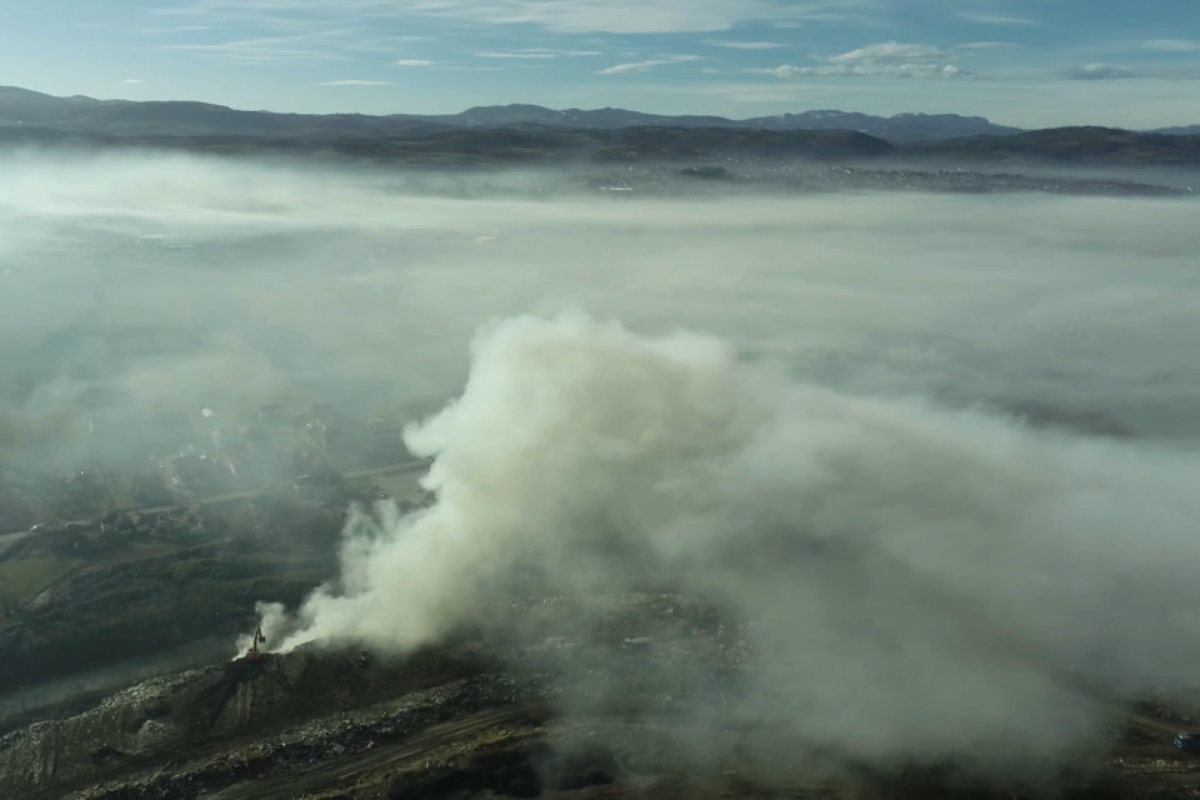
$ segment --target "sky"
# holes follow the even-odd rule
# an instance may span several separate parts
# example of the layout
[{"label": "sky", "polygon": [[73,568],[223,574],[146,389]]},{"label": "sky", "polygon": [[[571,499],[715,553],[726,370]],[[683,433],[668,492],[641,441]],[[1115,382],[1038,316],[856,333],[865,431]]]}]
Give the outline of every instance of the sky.
[{"label": "sky", "polygon": [[1084,123],[1140,128],[1200,123],[1200,3],[1195,0],[530,0],[39,0],[0,0],[0,83],[56,94],[142,100],[199,99],[240,108],[311,113],[453,113],[477,105],[532,103],[557,108],[623,107],[650,112],[716,114],[738,118],[817,109],[889,114],[909,112],[973,114],[1025,128]]}]

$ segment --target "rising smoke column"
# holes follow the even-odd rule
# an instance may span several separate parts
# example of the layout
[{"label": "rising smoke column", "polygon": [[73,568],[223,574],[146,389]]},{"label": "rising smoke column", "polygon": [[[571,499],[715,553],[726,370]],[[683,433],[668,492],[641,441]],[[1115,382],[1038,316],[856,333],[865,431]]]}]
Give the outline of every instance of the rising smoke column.
[{"label": "rising smoke column", "polygon": [[757,642],[772,660],[747,699],[748,708],[785,714],[801,733],[873,756],[924,749],[980,749],[1012,740],[1038,747],[1068,745],[1090,722],[1086,708],[1051,676],[1052,669],[1083,663],[1130,691],[1188,685],[1200,650],[1200,584],[1191,573],[1200,556],[1195,526],[1200,517],[1200,463],[1194,455],[1122,449],[1110,444],[1028,432],[1004,420],[940,409],[919,402],[851,397],[739,364],[730,345],[690,333],[650,339],[576,314],[552,319],[519,317],[485,327],[472,345],[472,369],[462,396],[405,435],[413,453],[436,458],[425,483],[440,496],[435,507],[413,515],[354,516],[346,532],[341,585],[316,592],[293,616],[274,605],[263,608],[267,633],[284,651],[313,640],[350,641],[400,653],[435,639],[470,616],[487,590],[530,561],[545,565],[552,589],[615,592],[628,588],[636,567],[650,563],[682,585],[718,597],[758,622]]},{"label": "rising smoke column", "polygon": [[[483,329],[472,346],[472,371],[463,395],[433,418],[406,431],[406,444],[415,455],[436,458],[424,485],[438,494],[438,505],[415,516],[386,518],[382,525],[364,515],[353,516],[347,532],[341,593],[320,592],[309,599],[298,615],[299,630],[285,640],[282,650],[313,639],[346,638],[402,650],[421,644],[458,622],[477,602],[476,591],[526,555],[550,552],[568,554],[574,542],[593,533],[598,522],[619,507],[622,514],[657,512],[646,504],[648,484],[672,466],[682,472],[712,470],[716,451],[727,451],[737,443],[734,431],[750,421],[739,404],[733,350],[715,340],[685,334],[648,342],[613,324],[599,324],[578,315],[550,321],[522,317]],[[273,613],[266,620],[272,631],[278,630]]]}]

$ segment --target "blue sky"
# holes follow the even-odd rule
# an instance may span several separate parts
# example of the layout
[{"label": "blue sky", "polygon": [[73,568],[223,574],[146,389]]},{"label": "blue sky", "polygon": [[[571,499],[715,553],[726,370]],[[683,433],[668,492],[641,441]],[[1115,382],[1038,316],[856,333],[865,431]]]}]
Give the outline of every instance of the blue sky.
[{"label": "blue sky", "polygon": [[1200,0],[590,0],[11,0],[0,12],[0,82],[55,94],[137,99],[196,99],[244,108],[305,112],[446,113],[477,105],[529,102],[558,108],[618,106],[665,113],[714,113],[738,118],[826,107],[886,114],[913,111],[977,114],[1024,127],[1090,123],[1134,127],[1200,123]]}]

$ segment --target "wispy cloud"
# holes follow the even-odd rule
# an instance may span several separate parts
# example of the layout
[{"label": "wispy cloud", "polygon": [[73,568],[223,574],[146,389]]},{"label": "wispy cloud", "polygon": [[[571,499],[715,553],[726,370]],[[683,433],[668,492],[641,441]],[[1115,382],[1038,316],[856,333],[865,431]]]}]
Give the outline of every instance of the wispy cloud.
[{"label": "wispy cloud", "polygon": [[321,82],[316,85],[331,87],[368,87],[389,86],[394,84],[385,81],[369,80],[348,79],[346,80],[337,80]]},{"label": "wispy cloud", "polygon": [[176,25],[174,26],[157,26],[132,28],[130,32],[142,35],[171,35],[181,33],[191,33],[212,30],[212,26],[206,25]]},{"label": "wispy cloud", "polygon": [[534,60],[549,59],[555,59],[561,57],[557,54],[536,52],[502,52],[486,51],[473,54],[479,58],[504,59],[530,59]]},{"label": "wispy cloud", "polygon": [[925,45],[907,44],[892,41],[871,45],[835,56],[818,59],[835,64],[851,64],[875,61],[910,61],[918,59],[943,59],[950,57],[948,53],[937,48]]},{"label": "wispy cloud", "polygon": [[752,74],[771,75],[781,79],[805,77],[882,77],[905,78],[958,78],[968,74],[953,64],[956,55],[952,52],[925,45],[900,43],[893,41],[875,44],[834,56],[810,56],[820,64],[813,66],[782,65],[772,68],[746,70]]},{"label": "wispy cloud", "polygon": [[473,53],[477,58],[504,59],[533,60],[546,60],[567,57],[588,57],[604,55],[602,51],[582,50],[562,50],[546,48],[528,48],[510,51],[487,51]]},{"label": "wispy cloud", "polygon": [[1068,68],[1061,76],[1069,80],[1089,81],[1154,79],[1163,80],[1200,80],[1200,64],[1184,65],[1117,65],[1101,63],[1087,63]]},{"label": "wispy cloud", "polygon": [[699,60],[699,56],[689,55],[681,55],[665,59],[650,60],[616,65],[598,71],[597,74],[606,75],[620,75],[642,73],[660,66],[664,66]]},{"label": "wispy cloud", "polygon": [[402,59],[394,62],[395,66],[406,67],[427,67],[432,66],[434,62],[428,60],[418,59]]},{"label": "wispy cloud", "polygon": [[778,25],[795,25],[807,19],[837,19],[870,12],[878,6],[877,0],[679,0],[459,0],[194,0],[180,8],[166,9],[163,13],[195,16],[206,22],[226,22],[270,15],[287,18],[318,17],[340,21],[419,16],[443,18],[475,24],[526,24],[561,33],[613,33],[617,34],[700,33],[727,31],[742,23],[778,21]]},{"label": "wispy cloud", "polygon": [[996,49],[1017,48],[1022,46],[1019,43],[998,41],[981,41],[961,44],[955,47],[956,50],[979,50]]},{"label": "wispy cloud", "polygon": [[758,41],[739,41],[717,40],[708,40],[703,43],[710,46],[746,50],[767,50],[785,47],[782,43]]},{"label": "wispy cloud", "polygon": [[1131,68],[1099,63],[1090,63],[1073,66],[1067,69],[1063,76],[1070,80],[1106,80],[1132,78],[1137,77],[1137,71]]},{"label": "wispy cloud", "polygon": [[127,78],[120,82],[124,85],[136,85],[143,84],[144,80],[136,78]]},{"label": "wispy cloud", "polygon": [[604,55],[604,52],[596,50],[568,50],[548,48],[525,48],[513,51],[519,53],[542,54],[546,54],[565,57],[591,57]]},{"label": "wispy cloud", "polygon": [[1135,46],[1145,50],[1161,52],[1194,53],[1200,51],[1200,41],[1176,39],[1151,39],[1135,42]]},{"label": "wispy cloud", "polygon": [[296,35],[234,40],[215,44],[184,44],[162,45],[159,49],[168,50],[213,58],[224,62],[248,65],[278,63],[314,62],[340,60],[346,57],[333,44],[338,40],[355,32],[350,30],[329,30]]},{"label": "wispy cloud", "polygon": [[861,65],[852,67],[831,65],[827,66],[807,67],[784,65],[772,68],[754,69],[747,70],[752,74],[770,75],[783,79],[806,77],[875,77],[929,79],[934,78],[951,79],[969,76],[971,74],[953,65],[915,64],[890,64],[886,65]]},{"label": "wispy cloud", "polygon": [[976,12],[961,12],[957,15],[963,19],[977,24],[1007,27],[1027,27],[1039,25],[1037,21],[1028,18]]}]

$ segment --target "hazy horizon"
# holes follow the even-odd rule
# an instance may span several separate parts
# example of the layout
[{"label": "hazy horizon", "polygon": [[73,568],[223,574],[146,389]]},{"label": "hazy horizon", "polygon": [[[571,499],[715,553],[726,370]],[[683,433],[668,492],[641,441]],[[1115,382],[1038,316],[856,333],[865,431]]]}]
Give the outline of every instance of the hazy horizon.
[{"label": "hazy horizon", "polygon": [[0,33],[0,74],[10,83],[53,94],[164,100],[185,98],[244,108],[313,113],[450,113],[476,106],[521,101],[557,108],[614,106],[660,113],[753,117],[814,108],[840,108],[884,115],[913,111],[985,116],[1019,128],[1086,124],[1151,128],[1200,123],[1192,115],[1200,97],[1200,8],[1188,0],[1166,0],[1150,5],[1116,1],[1100,8],[1083,0],[1042,3],[1020,0],[931,5],[920,0],[853,0],[795,3],[778,0],[673,0],[663,3],[523,0],[379,3],[374,0],[127,0],[102,8],[86,0],[65,0],[57,4],[33,4],[12,13]]},{"label": "hazy horizon", "polygon": [[1067,127],[1110,127],[1137,131],[1190,126],[1200,123],[1185,113],[1176,117],[1154,116],[1155,122],[1140,122],[1127,113],[1121,114],[1121,120],[1104,122],[1092,117],[1047,118],[1036,124],[1018,124],[1007,118],[999,118],[985,108],[964,109],[956,107],[914,108],[895,103],[885,106],[858,107],[851,105],[837,105],[841,97],[821,98],[834,105],[803,105],[778,103],[753,111],[743,106],[709,106],[701,104],[675,105],[670,102],[665,105],[651,105],[652,101],[622,105],[548,105],[549,100],[482,98],[471,105],[452,106],[441,103],[416,110],[402,106],[365,110],[356,106],[325,106],[307,109],[268,102],[263,105],[231,104],[212,98],[166,95],[140,96],[127,92],[123,95],[84,95],[77,92],[59,94],[26,86],[11,86],[65,99],[76,96],[103,101],[157,102],[197,102],[228,107],[233,110],[287,114],[387,116],[392,115],[435,116],[453,115],[479,108],[519,106],[537,106],[557,111],[570,110],[587,111],[617,109],[645,114],[667,116],[712,116],[736,121],[787,114],[800,114],[819,111],[833,111],[864,114],[885,119],[905,115],[951,115],[982,118],[997,125],[1028,129]]},{"label": "hazy horizon", "polygon": [[[358,381],[382,391],[391,339],[402,336],[414,365],[404,393],[435,404],[452,395],[465,371],[466,345],[478,325],[496,317],[572,307],[656,329],[684,327],[731,338],[748,357],[782,360],[845,386],[931,395],[958,403],[1058,402],[1119,417],[1145,435],[1190,438],[1200,433],[1200,414],[1187,406],[1200,379],[1190,373],[1185,395],[1145,391],[1157,363],[1192,325],[1186,294],[1192,201],[1009,196],[855,194],[712,201],[643,200],[626,204],[566,197],[553,203],[512,199],[462,200],[427,193],[441,179],[424,177],[420,194],[405,194],[404,174],[270,166],[182,156],[148,155],[130,158],[5,158],[8,180],[0,196],[5,221],[3,329],[8,375],[19,373],[21,353],[61,329],[77,331],[54,347],[97,347],[86,329],[165,329],[186,355],[214,368],[215,355],[249,370],[247,387],[302,381],[310,392]],[[65,398],[78,391],[64,373],[29,363],[24,380],[7,384],[28,402],[50,391]],[[140,358],[122,355],[113,367],[87,366],[102,382],[127,381],[173,352],[156,344]],[[1165,320],[1151,325],[1108,327],[1109,308]],[[1143,377],[1095,391],[1112,380],[1110,366],[1139,370]],[[192,248],[169,250],[148,234]],[[1056,365],[1070,356],[1073,378]]]}]

